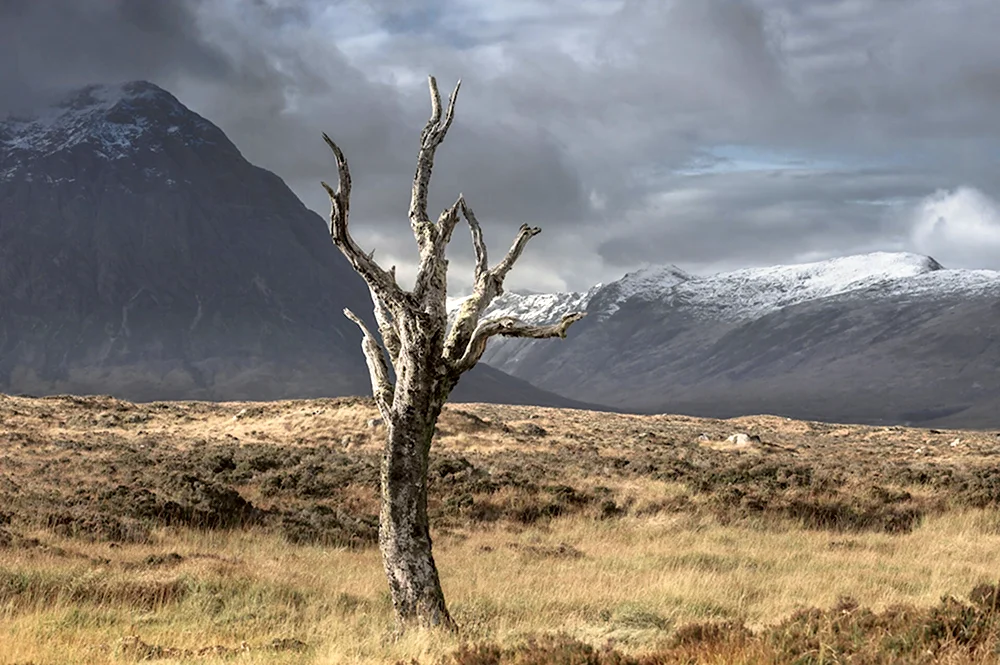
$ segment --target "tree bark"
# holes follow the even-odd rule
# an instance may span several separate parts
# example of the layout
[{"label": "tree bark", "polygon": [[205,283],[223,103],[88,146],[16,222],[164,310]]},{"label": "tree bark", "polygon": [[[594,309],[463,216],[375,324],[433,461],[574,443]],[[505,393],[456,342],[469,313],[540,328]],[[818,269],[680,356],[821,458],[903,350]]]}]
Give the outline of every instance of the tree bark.
[{"label": "tree bark", "polygon": [[394,399],[387,423],[388,433],[381,471],[381,502],[379,544],[388,580],[399,632],[412,623],[423,627],[442,627],[452,630],[457,627],[448,612],[433,556],[427,509],[427,484],[429,455],[436,423],[454,383],[452,377],[440,371],[439,356],[444,333],[443,324],[439,327],[429,320],[416,325],[407,320],[401,330],[403,338],[402,352],[397,361],[398,373]]},{"label": "tree bark", "polygon": [[424,627],[443,627],[454,630],[455,625],[447,609],[432,551],[427,508],[426,468],[434,424],[399,422],[389,424],[388,442],[383,461],[381,479],[381,503],[379,543],[399,631],[412,624]]}]

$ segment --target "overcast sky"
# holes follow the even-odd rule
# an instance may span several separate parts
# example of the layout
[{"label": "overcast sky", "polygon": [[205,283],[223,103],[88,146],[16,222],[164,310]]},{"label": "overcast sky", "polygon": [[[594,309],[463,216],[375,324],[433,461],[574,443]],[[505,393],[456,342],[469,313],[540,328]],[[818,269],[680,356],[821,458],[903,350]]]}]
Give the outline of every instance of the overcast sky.
[{"label": "overcast sky", "polygon": [[[454,126],[438,154],[430,206],[435,214],[463,191],[484,226],[494,259],[501,257],[522,221],[543,227],[508,280],[509,287],[539,290],[583,289],[648,264],[673,263],[693,273],[811,260],[875,250],[904,250],[930,254],[949,267],[1000,268],[1000,2],[993,0],[75,0],[0,0],[0,112],[31,104],[52,88],[143,78],[159,84],[226,131],[248,159],[279,174],[305,202],[326,217],[329,206],[318,180],[335,178],[333,162],[319,135],[325,130],[343,146],[353,170],[352,230],[361,243],[408,278],[416,254],[405,213],[419,133],[429,113],[425,75],[435,73],[444,91],[463,80]],[[467,234],[456,234],[451,254],[451,290],[461,293],[473,270]]]}]

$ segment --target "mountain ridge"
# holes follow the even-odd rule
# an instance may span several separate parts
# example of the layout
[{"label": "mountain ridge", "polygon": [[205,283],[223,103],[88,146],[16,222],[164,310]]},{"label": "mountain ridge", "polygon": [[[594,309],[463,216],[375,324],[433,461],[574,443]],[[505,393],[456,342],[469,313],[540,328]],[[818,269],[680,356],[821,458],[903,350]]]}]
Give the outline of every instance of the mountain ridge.
[{"label": "mountain ridge", "polygon": [[[1000,415],[984,406],[1000,389],[1000,271],[949,270],[931,257],[901,252],[876,252],[810,263],[745,269],[709,276],[680,279],[674,267],[646,268],[637,275],[652,288],[634,289],[636,272],[601,288],[583,303],[578,294],[549,295],[554,304],[541,313],[523,315],[528,322],[550,321],[583,304],[589,316],[574,326],[566,343],[549,349],[529,340],[501,340],[489,346],[483,360],[542,387],[576,398],[640,412],[677,412],[718,418],[762,412],[827,421],[900,424],[909,422],[984,427],[1000,426]],[[509,295],[504,311],[527,311]]]},{"label": "mountain ridge", "polygon": [[[604,284],[599,283],[585,292],[532,293],[528,295],[508,291],[495,300],[488,310],[489,316],[513,316],[534,324],[563,314],[574,308],[591,308],[591,313],[610,317],[624,302],[634,297],[649,301],[665,297],[675,292],[703,294],[708,291],[718,295],[718,287],[731,283],[728,294],[734,302],[723,304],[724,308],[738,310],[741,315],[756,314],[758,309],[778,308],[805,301],[904,280],[939,271],[959,278],[948,280],[948,285],[954,288],[1000,280],[1000,272],[987,270],[949,270],[932,257],[908,252],[871,252],[844,256],[813,262],[746,268],[703,276],[689,274],[673,265],[653,265],[627,273],[620,279]],[[449,298],[449,311],[455,311],[465,297]],[[763,292],[752,293],[755,285]],[[738,289],[738,285],[748,285],[748,289]],[[791,296],[781,297],[791,291]]]}]

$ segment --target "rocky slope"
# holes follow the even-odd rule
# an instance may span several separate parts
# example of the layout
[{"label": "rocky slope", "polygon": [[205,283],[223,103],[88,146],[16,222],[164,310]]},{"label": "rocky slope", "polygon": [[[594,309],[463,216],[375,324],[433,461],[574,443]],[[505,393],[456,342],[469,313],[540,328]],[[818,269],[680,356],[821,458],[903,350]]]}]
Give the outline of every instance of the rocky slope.
[{"label": "rocky slope", "polygon": [[[0,121],[0,393],[110,393],[130,399],[251,399],[365,393],[370,390],[356,327],[342,316],[344,306],[370,317],[371,307],[367,289],[332,245],[323,220],[304,206],[278,176],[248,163],[220,129],[153,84],[136,82],[120,85],[87,87],[28,117]],[[457,398],[570,406],[574,403],[484,367],[467,377],[456,394]]]},{"label": "rocky slope", "polygon": [[[524,318],[552,320],[584,303],[590,316],[574,326],[567,344],[547,346],[529,342],[496,342],[483,359],[539,386],[584,400],[644,411],[678,411],[714,417],[763,412],[822,420],[886,423],[932,423],[974,427],[1000,426],[1000,342],[1000,272],[947,269],[929,257],[903,253],[873,253],[808,264],[742,270],[708,277],[691,277],[673,267],[644,269],[583,297],[578,294],[552,295],[547,310]],[[510,295],[495,313],[527,310],[529,303]]]}]

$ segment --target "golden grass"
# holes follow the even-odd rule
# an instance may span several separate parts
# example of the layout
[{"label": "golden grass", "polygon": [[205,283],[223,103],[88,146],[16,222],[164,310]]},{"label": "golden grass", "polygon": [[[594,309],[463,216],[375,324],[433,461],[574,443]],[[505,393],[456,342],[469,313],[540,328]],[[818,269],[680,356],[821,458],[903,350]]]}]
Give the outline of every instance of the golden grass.
[{"label": "golden grass", "polygon": [[[1000,579],[999,441],[990,433],[828,425],[763,416],[722,421],[673,416],[646,417],[493,405],[451,405],[443,412],[432,458],[431,508],[437,528],[434,548],[450,608],[463,629],[460,637],[415,631],[392,640],[392,613],[377,548],[334,548],[293,542],[371,542],[371,532],[345,521],[345,540],[296,539],[283,520],[335,513],[361,518],[377,514],[377,466],[382,429],[365,422],[378,414],[370,402],[353,399],[220,404],[184,403],[134,405],[107,398],[16,398],[0,397],[0,664],[129,663],[145,655],[161,663],[433,663],[467,643],[513,647],[534,636],[561,633],[595,646],[613,640],[620,651],[637,655],[664,648],[688,622],[736,620],[758,631],[782,622],[802,607],[832,607],[845,595],[876,611],[901,603],[929,609],[949,593],[963,598],[975,585]],[[160,500],[191,501],[178,489],[159,482],[178,469],[235,491],[269,515],[246,529],[195,530],[128,509],[140,490],[152,489]],[[723,640],[698,647],[696,662],[779,662],[767,641],[734,645]],[[762,435],[762,443],[738,449],[722,442],[735,431]],[[218,472],[215,456],[243,465],[238,472]],[[913,515],[900,529],[885,517]],[[943,650],[937,662],[962,662]],[[142,537],[127,537],[138,523]]]},{"label": "golden grass", "polygon": [[[830,606],[845,594],[876,610],[898,603],[930,606],[947,594],[963,595],[977,583],[997,581],[1000,544],[998,513],[972,510],[931,519],[908,535],[860,534],[840,535],[794,527],[759,529],[718,525],[709,518],[683,515],[597,521],[577,516],[518,530],[498,528],[440,536],[435,548],[444,587],[464,640],[514,646],[533,634],[564,633],[595,645],[613,639],[622,651],[639,653],[663,646],[678,624],[709,619],[739,619],[754,628],[776,623],[802,606]],[[293,546],[271,535],[253,531],[210,532],[161,530],[152,544],[112,547],[42,536],[43,547],[0,550],[0,663],[117,663],[134,661],[122,648],[122,638],[136,634],[146,643],[193,650],[216,644],[236,649],[245,641],[249,650],[221,657],[212,655],[162,659],[157,662],[358,663],[431,662],[459,647],[459,638],[415,630],[393,641],[391,612],[377,551]],[[265,647],[278,638],[301,640],[310,646],[306,652],[269,650]],[[145,563],[151,555],[177,553],[181,558],[172,564]]]}]

